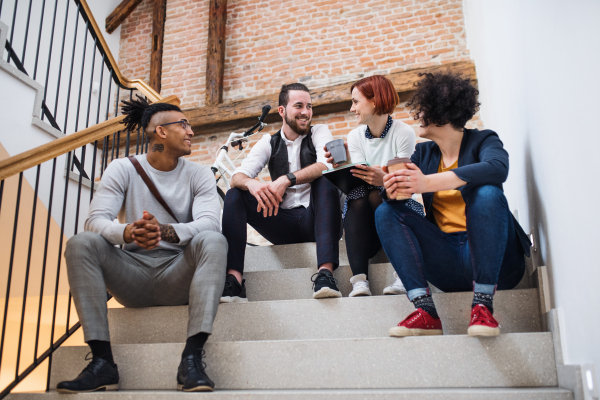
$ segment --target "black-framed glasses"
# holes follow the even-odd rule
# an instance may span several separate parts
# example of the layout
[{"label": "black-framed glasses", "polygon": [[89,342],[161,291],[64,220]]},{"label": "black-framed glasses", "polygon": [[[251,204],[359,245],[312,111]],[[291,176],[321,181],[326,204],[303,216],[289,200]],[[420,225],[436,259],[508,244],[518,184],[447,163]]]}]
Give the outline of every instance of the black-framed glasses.
[{"label": "black-framed glasses", "polygon": [[[190,123],[186,120],[181,120],[173,122],[157,125],[157,127],[180,123],[182,126],[184,130],[186,130],[191,127]],[[156,129],[155,130],[156,132]]]}]

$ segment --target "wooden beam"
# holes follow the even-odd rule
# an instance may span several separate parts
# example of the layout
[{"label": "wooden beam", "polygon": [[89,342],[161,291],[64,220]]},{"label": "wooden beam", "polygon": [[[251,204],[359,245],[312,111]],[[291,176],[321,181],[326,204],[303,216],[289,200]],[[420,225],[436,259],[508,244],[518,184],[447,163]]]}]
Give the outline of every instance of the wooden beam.
[{"label": "wooden beam", "polygon": [[209,22],[207,55],[206,90],[206,105],[215,105],[222,103],[223,89],[224,61],[225,57],[227,0],[210,0]]},{"label": "wooden beam", "polygon": [[123,0],[113,11],[110,15],[106,18],[105,23],[106,32],[110,34],[114,32],[114,31],[131,13],[143,0]]},{"label": "wooden beam", "polygon": [[[0,181],[59,156],[94,142],[123,129],[121,122],[126,116],[121,115],[98,124],[61,138],[19,154],[4,160],[0,161]],[[170,96],[159,102],[180,105],[180,100],[175,96]]]},{"label": "wooden beam", "polygon": [[[277,114],[278,92],[268,95],[233,101],[222,104],[184,110],[195,132],[202,134],[216,132],[240,125],[244,120],[251,121],[260,116],[263,106],[267,104],[272,106],[271,114]],[[448,64],[397,72],[387,75],[404,101],[408,98],[409,93],[414,90],[414,84],[420,80],[419,73],[448,71],[459,73],[476,81],[476,73],[474,64],[471,60]],[[354,81],[311,90],[313,106],[313,115],[319,115],[349,110],[351,105],[351,96],[350,89]],[[268,116],[267,122],[271,119],[278,120],[274,117]]]},{"label": "wooden beam", "polygon": [[166,18],[166,8],[167,0],[154,0],[153,15],[152,47],[151,55],[150,86],[158,93],[160,93],[161,87],[162,59],[163,50],[164,30]]}]

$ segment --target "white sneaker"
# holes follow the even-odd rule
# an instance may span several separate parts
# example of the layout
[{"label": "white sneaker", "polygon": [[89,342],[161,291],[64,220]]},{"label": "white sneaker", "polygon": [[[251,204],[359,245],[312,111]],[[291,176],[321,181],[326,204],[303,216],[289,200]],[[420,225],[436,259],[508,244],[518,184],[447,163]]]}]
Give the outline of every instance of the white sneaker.
[{"label": "white sneaker", "polygon": [[406,290],[402,282],[398,276],[396,272],[394,272],[394,275],[396,279],[394,283],[388,287],[384,288],[383,293],[385,295],[393,295],[406,294]]},{"label": "white sneaker", "polygon": [[362,296],[371,296],[371,292],[369,288],[369,283],[366,279],[366,274],[358,274],[360,275],[353,276],[350,280],[353,286],[353,290],[349,295],[349,297]]}]

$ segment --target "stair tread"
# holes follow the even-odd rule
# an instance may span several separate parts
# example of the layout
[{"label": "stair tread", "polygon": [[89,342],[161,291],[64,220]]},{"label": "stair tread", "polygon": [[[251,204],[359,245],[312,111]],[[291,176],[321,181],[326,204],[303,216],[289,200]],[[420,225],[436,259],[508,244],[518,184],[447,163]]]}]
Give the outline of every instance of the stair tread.
[{"label": "stair tread", "polygon": [[[529,387],[558,385],[551,333],[512,333],[493,338],[471,338],[465,335],[402,338],[322,339],[206,343],[207,372],[220,389],[302,389],[379,388],[464,387]],[[134,344],[113,346],[114,357],[119,366],[122,389],[175,389],[174,376],[184,344]],[[84,358],[88,351],[87,347],[61,347],[54,355],[51,384],[53,389],[60,380],[73,379],[85,365]],[[365,375],[364,370],[368,366],[370,373]]]},{"label": "stair tread", "polygon": [[[210,342],[258,340],[314,339],[343,338],[388,337],[388,330],[415,309],[405,295],[328,299],[322,300],[306,299],[220,304]],[[109,321],[112,343],[183,343],[187,336],[188,306],[183,306],[169,307],[154,307],[141,309],[121,308],[109,309]],[[539,332],[541,328],[536,288],[523,290],[499,291],[495,297],[495,315],[499,322],[503,333],[524,332]],[[442,320],[445,334],[465,334],[470,318],[471,292],[434,294]]]},{"label": "stair tread", "polygon": [[[383,400],[391,399],[408,400],[463,400],[480,399],[483,395],[487,399],[510,400],[573,400],[572,393],[567,390],[555,387],[544,387],[542,388],[469,388],[463,389],[451,388],[429,389],[337,389],[277,390],[220,390],[210,393],[185,393],[165,390],[149,391],[141,390],[137,391],[123,390],[115,392],[99,392],[85,394],[86,398],[90,400],[105,400],[123,398],[134,400],[148,398],[165,399],[179,399],[188,396],[212,398],[255,400],[253,399],[276,398],[304,399],[309,398],[317,400],[324,399],[363,399],[367,396]],[[65,396],[53,391],[48,393],[16,393],[9,395],[7,399],[21,400],[32,399],[48,400],[55,399],[64,399]]]}]

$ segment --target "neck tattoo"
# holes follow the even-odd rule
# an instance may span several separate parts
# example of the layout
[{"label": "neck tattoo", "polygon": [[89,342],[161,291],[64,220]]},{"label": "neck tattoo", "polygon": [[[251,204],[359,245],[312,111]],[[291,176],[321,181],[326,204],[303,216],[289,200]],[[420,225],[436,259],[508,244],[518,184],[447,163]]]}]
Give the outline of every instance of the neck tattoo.
[{"label": "neck tattoo", "polygon": [[152,151],[154,151],[163,152],[164,148],[164,145],[162,144],[154,144],[152,147]]}]

